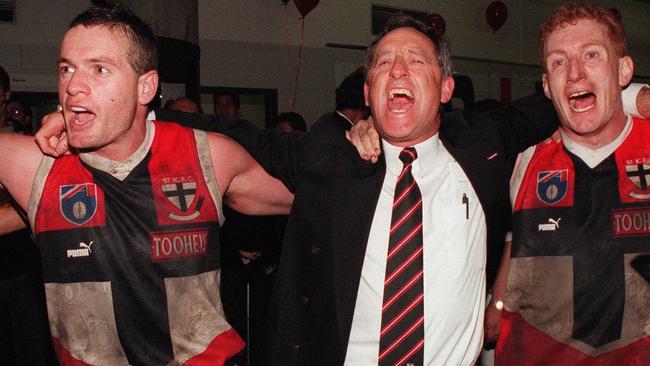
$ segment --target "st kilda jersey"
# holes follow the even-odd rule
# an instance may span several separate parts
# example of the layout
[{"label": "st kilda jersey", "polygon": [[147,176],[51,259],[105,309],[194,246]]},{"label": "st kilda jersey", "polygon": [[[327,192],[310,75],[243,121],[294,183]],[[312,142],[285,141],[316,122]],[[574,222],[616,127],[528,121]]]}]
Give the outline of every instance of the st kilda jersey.
[{"label": "st kilda jersey", "polygon": [[524,152],[513,182],[514,222],[510,270],[496,358],[498,365],[650,365],[650,285],[631,267],[630,262],[638,255],[650,253],[650,123],[632,119],[630,132],[615,152],[592,169],[565,148],[562,142],[548,140]]},{"label": "st kilda jersey", "polygon": [[44,160],[39,168],[30,203],[30,216],[41,255],[51,333],[59,359],[63,365],[163,365],[174,364],[197,365],[217,365],[243,348],[243,341],[224,319],[219,290],[220,273],[218,236],[221,217],[221,197],[212,167],[206,134],[169,123],[148,123],[146,141],[131,157],[121,163],[74,155]]}]

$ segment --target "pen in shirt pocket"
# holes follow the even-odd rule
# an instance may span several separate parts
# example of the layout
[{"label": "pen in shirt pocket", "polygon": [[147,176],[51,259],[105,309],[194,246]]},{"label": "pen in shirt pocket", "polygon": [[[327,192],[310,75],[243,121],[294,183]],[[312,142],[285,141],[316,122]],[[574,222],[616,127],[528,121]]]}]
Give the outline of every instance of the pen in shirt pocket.
[{"label": "pen in shirt pocket", "polygon": [[466,217],[467,221],[469,218],[469,199],[466,193],[463,193],[461,199],[461,203],[465,205],[465,209]]}]

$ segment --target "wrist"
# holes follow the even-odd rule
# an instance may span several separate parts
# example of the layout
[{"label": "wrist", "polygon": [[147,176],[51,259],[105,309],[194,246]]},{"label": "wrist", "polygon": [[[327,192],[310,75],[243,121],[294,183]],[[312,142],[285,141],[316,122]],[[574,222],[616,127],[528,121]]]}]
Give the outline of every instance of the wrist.
[{"label": "wrist", "polygon": [[504,306],[504,302],[502,300],[498,300],[492,299],[490,302],[490,306],[494,307],[497,311],[499,311],[503,310]]}]

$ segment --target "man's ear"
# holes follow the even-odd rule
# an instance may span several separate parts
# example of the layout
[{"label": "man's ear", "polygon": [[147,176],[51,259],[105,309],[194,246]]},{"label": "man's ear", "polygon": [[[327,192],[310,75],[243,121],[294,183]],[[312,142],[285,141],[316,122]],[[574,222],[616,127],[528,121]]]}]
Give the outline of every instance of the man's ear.
[{"label": "man's ear", "polygon": [[365,82],[364,83],[363,89],[364,91],[364,97],[365,105],[368,106],[369,106],[369,85],[367,81]]},{"label": "man's ear", "polygon": [[632,59],[628,56],[625,56],[619,59],[619,86],[624,87],[628,85],[632,79],[634,67]]},{"label": "man's ear", "polygon": [[548,74],[544,73],[542,75],[542,80],[544,92],[547,98],[551,99],[548,82],[547,75]]},{"label": "man's ear", "polygon": [[156,95],[159,81],[159,76],[156,70],[151,70],[143,74],[138,77],[138,100],[139,104],[143,105],[147,105]]},{"label": "man's ear", "polygon": [[453,95],[453,91],[455,87],[455,82],[452,76],[448,76],[443,80],[442,85],[440,99],[441,103],[446,103],[450,101]]}]

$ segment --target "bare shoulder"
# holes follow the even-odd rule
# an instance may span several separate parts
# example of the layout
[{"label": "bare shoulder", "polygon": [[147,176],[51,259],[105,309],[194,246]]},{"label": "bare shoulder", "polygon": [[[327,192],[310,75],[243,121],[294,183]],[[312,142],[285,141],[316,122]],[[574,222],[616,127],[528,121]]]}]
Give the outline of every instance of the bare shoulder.
[{"label": "bare shoulder", "polygon": [[216,176],[220,191],[224,193],[228,192],[233,179],[243,174],[253,167],[255,163],[251,156],[246,151],[246,150],[229,137],[219,133],[207,132],[207,138],[212,162],[213,170]]},{"label": "bare shoulder", "polygon": [[240,163],[245,163],[252,159],[245,149],[236,142],[227,136],[219,133],[211,132],[207,132],[208,145],[209,145],[212,157],[213,164],[219,164],[219,162],[227,162],[227,165],[237,165]]}]

